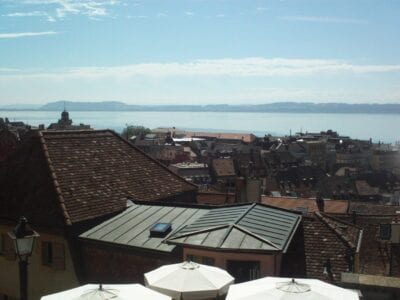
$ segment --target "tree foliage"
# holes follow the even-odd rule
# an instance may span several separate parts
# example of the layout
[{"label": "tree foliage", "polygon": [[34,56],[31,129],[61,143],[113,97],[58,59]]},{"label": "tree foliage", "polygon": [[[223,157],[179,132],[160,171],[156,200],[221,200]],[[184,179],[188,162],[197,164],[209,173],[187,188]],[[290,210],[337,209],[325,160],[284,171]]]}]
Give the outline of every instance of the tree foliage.
[{"label": "tree foliage", "polygon": [[143,137],[147,134],[151,133],[151,131],[150,129],[143,126],[140,126],[130,125],[123,129],[123,130],[121,134],[124,137],[128,139],[132,137],[133,136],[139,137]]}]

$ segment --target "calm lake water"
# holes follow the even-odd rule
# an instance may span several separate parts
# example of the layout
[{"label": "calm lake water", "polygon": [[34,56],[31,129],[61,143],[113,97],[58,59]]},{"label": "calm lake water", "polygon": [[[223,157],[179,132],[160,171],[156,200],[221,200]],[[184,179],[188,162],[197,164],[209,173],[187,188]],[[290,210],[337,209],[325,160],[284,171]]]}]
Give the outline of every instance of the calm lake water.
[{"label": "calm lake water", "polygon": [[[330,129],[334,130],[343,135],[347,135],[353,138],[364,139],[372,138],[374,142],[380,141],[390,143],[400,141],[400,114],[346,114],[296,113],[238,113],[216,112],[92,112],[72,111],[69,116],[75,124],[83,123],[89,124],[96,129],[110,128],[120,133],[126,125],[142,125],[149,128],[164,127],[174,127],[189,130],[251,132],[259,136],[266,134],[279,135],[289,135],[290,130],[293,134],[300,131],[317,132]],[[60,119],[60,112],[52,111],[0,111],[0,117],[7,117],[12,121],[22,121],[28,124],[36,126],[40,124],[48,125]]]}]

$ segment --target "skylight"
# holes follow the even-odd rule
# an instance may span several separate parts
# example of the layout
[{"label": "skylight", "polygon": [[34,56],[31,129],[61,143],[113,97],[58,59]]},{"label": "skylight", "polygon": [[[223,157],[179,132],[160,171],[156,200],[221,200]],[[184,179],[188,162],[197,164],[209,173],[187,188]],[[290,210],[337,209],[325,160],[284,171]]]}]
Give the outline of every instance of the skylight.
[{"label": "skylight", "polygon": [[172,227],[171,223],[157,223],[153,225],[150,230],[150,236],[155,237],[164,237],[171,231]]}]

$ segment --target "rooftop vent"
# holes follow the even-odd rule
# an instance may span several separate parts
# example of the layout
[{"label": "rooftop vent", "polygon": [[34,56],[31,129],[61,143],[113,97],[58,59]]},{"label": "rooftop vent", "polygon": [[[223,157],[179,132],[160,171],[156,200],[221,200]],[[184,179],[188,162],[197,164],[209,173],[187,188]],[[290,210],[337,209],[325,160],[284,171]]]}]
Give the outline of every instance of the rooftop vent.
[{"label": "rooftop vent", "polygon": [[172,230],[172,226],[171,223],[157,223],[153,225],[150,230],[150,236],[153,237],[164,237]]}]

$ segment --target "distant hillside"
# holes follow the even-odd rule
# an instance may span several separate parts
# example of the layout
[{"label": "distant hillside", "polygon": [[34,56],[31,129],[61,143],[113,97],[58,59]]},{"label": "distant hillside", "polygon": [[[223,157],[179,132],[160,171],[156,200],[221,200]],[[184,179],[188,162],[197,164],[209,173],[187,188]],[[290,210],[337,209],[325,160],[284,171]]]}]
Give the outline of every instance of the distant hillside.
[{"label": "distant hillside", "polygon": [[306,102],[302,103],[292,102],[279,102],[267,104],[253,105],[230,105],[226,104],[208,105],[131,105],[121,102],[116,101],[96,102],[82,102],[59,101],[48,103],[37,110],[52,111],[61,111],[65,108],[69,111],[184,111],[207,112],[270,112],[293,113],[391,113],[400,114],[400,104],[356,104],[334,103],[314,103]]},{"label": "distant hillside", "polygon": [[0,110],[35,110],[41,107],[41,105],[35,104],[10,104],[8,105],[0,105]]},{"label": "distant hillside", "polygon": [[39,108],[39,110],[46,111],[61,111],[65,108],[69,111],[121,111],[130,110],[130,106],[122,102],[113,101],[97,102],[83,102],[61,101],[51,102],[44,105]]}]

